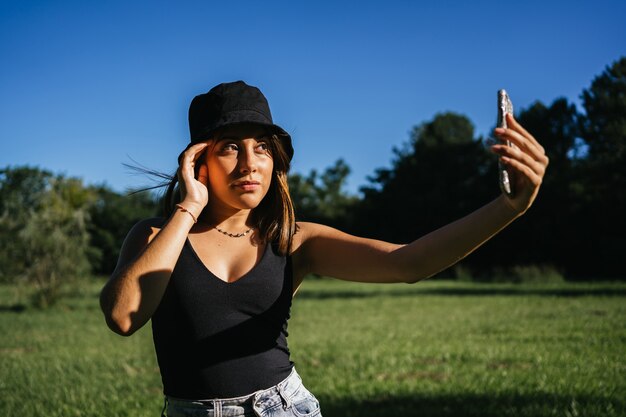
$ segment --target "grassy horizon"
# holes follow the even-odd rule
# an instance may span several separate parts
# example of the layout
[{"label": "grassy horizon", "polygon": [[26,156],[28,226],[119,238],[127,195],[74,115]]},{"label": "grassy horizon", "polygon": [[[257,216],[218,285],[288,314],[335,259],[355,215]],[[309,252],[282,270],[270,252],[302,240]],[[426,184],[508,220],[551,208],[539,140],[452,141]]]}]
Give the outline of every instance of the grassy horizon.
[{"label": "grassy horizon", "polygon": [[[462,416],[626,416],[626,283],[574,283],[521,285],[464,283],[434,280],[411,285],[366,285],[321,279],[306,281],[294,301],[288,336],[293,359],[308,388],[320,399],[324,417]],[[97,296],[103,282],[97,280],[49,310],[16,309],[15,287],[0,285],[0,416],[159,416],[163,402],[160,379],[148,325],[128,339],[109,332],[99,310]]]}]

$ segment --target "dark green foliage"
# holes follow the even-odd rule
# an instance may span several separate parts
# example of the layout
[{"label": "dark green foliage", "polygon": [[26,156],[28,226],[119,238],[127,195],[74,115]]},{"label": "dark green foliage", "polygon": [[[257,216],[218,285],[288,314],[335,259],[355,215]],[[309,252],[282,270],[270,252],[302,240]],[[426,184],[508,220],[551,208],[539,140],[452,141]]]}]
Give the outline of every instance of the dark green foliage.
[{"label": "dark green foliage", "polygon": [[626,157],[626,58],[625,56],[606,68],[604,72],[593,80],[591,86],[582,93],[582,97],[585,114],[582,118],[582,126],[584,138],[589,147],[589,153],[592,158],[623,162]]},{"label": "dark green foliage", "polygon": [[28,167],[9,168],[1,170],[0,193],[0,251],[3,255],[0,259],[0,275],[3,282],[26,283],[34,286],[37,290],[33,295],[33,303],[40,307],[46,307],[57,301],[63,285],[72,283],[89,275],[88,254],[89,250],[87,229],[88,215],[87,207],[92,202],[92,195],[82,184],[80,180],[69,178]]},{"label": "dark green foliage", "polygon": [[592,81],[591,86],[583,92],[582,97],[585,114],[581,116],[581,126],[583,139],[588,146],[588,157],[584,160],[582,188],[585,194],[585,205],[582,209],[581,218],[581,238],[590,254],[579,267],[588,275],[597,272],[605,276],[623,276],[623,253],[626,246],[626,181],[626,56],[614,63]]},{"label": "dark green foliage", "polygon": [[499,267],[494,268],[486,275],[482,277],[474,277],[473,281],[482,281],[500,283],[531,284],[552,284],[561,283],[565,281],[562,273],[554,267],[550,265],[527,265],[523,266],[513,266],[505,268]]},{"label": "dark green foliage", "polygon": [[[568,102],[566,98],[558,98],[548,107],[536,100],[529,108],[523,109],[517,117],[527,130],[540,139],[541,143],[550,159],[550,169],[560,171],[568,170],[583,156],[582,143],[576,140],[580,138],[579,123],[579,115],[574,104]],[[547,180],[553,177],[549,176]]]},{"label": "dark green foliage", "polygon": [[468,144],[472,142],[474,138],[474,127],[469,119],[465,116],[449,112],[437,114],[431,122],[423,123],[413,128],[411,135],[411,139],[414,143],[416,153],[420,148],[424,149],[440,147],[446,145],[459,145]]},{"label": "dark green foliage", "polygon": [[91,187],[96,199],[89,209],[91,221],[89,225],[90,245],[99,251],[99,256],[92,258],[91,262],[94,273],[108,275],[112,272],[115,267],[121,246],[126,235],[133,225],[141,219],[157,216],[157,206],[156,199],[148,192],[143,192],[126,195],[120,194],[105,186]]},{"label": "dark green foliage", "polygon": [[20,246],[20,241],[15,238],[24,227],[30,218],[40,205],[40,201],[46,190],[47,183],[52,176],[50,172],[30,167],[13,168],[8,167],[0,171],[0,282],[13,282],[19,274],[27,268],[25,259],[19,255],[25,250]]},{"label": "dark green foliage", "polygon": [[480,140],[474,138],[474,130],[470,121],[464,116],[452,113],[438,114],[432,121],[423,123],[414,128],[409,143],[402,149],[394,150],[396,156],[391,169],[379,169],[371,179],[372,186],[363,188],[364,198],[357,214],[359,230],[364,234],[398,242],[409,242],[417,237],[458,218],[460,214],[476,208],[497,192],[495,181],[484,182],[483,177],[490,169],[491,160]]},{"label": "dark green foliage", "polygon": [[79,179],[69,178],[36,168],[26,167],[8,167],[0,171],[0,282],[25,284],[36,287],[32,301],[36,306],[45,307],[57,301],[63,288],[69,289],[80,280],[89,278],[92,273],[107,274],[112,272],[124,237],[133,224],[142,218],[153,216],[156,211],[154,199],[144,193],[127,196],[121,195],[103,186],[86,188]]},{"label": "dark green foliage", "polygon": [[297,219],[303,221],[314,221],[341,228],[349,228],[350,219],[349,217],[350,209],[356,201],[356,197],[350,195],[344,190],[347,178],[350,173],[350,169],[343,159],[338,159],[333,166],[326,168],[320,176],[316,170],[311,171],[307,177],[296,173],[289,176],[289,188],[295,207]]}]

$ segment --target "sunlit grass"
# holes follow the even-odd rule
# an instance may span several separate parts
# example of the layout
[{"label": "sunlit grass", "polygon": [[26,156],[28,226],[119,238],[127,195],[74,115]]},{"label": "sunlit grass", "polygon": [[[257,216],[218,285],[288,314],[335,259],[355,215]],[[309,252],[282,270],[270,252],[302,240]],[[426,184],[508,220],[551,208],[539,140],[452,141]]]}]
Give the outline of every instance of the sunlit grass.
[{"label": "sunlit grass", "polygon": [[[412,285],[365,285],[323,280],[307,281],[294,301],[289,331],[292,357],[307,386],[320,399],[325,417],[376,416],[611,416],[626,415],[626,284],[496,285],[431,281]],[[12,287],[0,287],[0,416],[157,416],[162,406],[161,384],[148,325],[131,338],[122,338],[107,330],[97,304],[98,282],[47,311],[15,309]]]}]

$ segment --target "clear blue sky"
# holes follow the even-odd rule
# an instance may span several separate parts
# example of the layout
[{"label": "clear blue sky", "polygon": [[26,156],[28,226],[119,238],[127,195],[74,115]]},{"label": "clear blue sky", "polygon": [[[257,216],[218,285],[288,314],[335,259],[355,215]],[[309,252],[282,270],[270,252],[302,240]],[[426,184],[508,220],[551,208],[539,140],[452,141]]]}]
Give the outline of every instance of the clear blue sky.
[{"label": "clear blue sky", "polygon": [[130,175],[121,163],[130,161],[129,156],[150,167],[172,173],[176,167],[176,156],[188,141],[187,110],[191,98],[221,82],[242,79],[261,88],[269,100],[275,121],[293,134],[295,148],[294,171],[303,173],[326,167],[342,156],[351,167],[349,188],[355,191],[377,167],[389,167],[393,148],[406,142],[411,127],[445,110],[466,114],[474,123],[478,134],[486,134],[495,122],[496,90],[506,87],[518,109],[538,100],[549,103],[562,95],[576,102],[582,90],[609,64],[626,54],[626,1],[386,1],[312,2],[236,1],[0,1],[0,166],[28,164],[83,178],[86,183],[106,183],[119,191],[146,183],[145,179]]}]

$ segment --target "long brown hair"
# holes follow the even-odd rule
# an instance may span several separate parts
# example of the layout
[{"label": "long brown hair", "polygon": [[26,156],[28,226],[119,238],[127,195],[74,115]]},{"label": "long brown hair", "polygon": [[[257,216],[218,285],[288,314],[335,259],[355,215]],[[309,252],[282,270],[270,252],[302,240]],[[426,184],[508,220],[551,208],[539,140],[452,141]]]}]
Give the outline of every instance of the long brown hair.
[{"label": "long brown hair", "polygon": [[[268,145],[270,154],[273,160],[272,180],[268,192],[258,206],[252,210],[251,217],[252,222],[259,230],[258,237],[264,242],[277,245],[278,253],[284,256],[289,254],[293,237],[296,231],[294,206],[289,191],[287,177],[290,167],[290,160],[278,133],[272,133],[269,137]],[[168,219],[176,209],[176,204],[180,204],[181,196],[177,176],[173,174],[161,202],[163,215]],[[195,168],[197,176],[201,163],[197,163]]]}]

